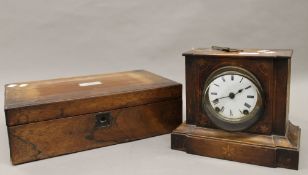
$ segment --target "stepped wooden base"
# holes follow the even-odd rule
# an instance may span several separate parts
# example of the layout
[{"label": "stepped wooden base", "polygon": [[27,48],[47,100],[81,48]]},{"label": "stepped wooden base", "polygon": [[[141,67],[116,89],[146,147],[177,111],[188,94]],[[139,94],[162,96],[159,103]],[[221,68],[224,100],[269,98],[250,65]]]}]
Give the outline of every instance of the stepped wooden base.
[{"label": "stepped wooden base", "polygon": [[299,155],[300,132],[300,128],[294,125],[289,122],[286,136],[268,135],[260,135],[237,132],[226,132],[221,130],[198,127],[184,123],[171,133],[171,148],[174,149],[184,151],[188,153],[193,154],[217,158],[264,166],[273,167],[281,167],[291,169],[298,169]]}]

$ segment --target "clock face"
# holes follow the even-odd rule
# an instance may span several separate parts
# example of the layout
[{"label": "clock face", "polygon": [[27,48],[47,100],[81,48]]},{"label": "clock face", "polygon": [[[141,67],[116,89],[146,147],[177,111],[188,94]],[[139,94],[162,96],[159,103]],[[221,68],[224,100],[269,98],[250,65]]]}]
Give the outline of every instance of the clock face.
[{"label": "clock face", "polygon": [[234,121],[240,120],[244,118],[251,113],[256,106],[258,96],[257,93],[257,88],[252,81],[241,75],[228,74],[224,75],[218,77],[211,82],[209,86],[209,93],[208,97],[212,107],[214,110],[227,120]]},{"label": "clock face", "polygon": [[263,107],[263,99],[261,94],[262,90],[259,82],[251,73],[240,68],[226,67],[213,74],[205,84],[205,94],[203,98],[203,106],[209,117],[217,126],[223,129],[231,131],[239,131],[247,128],[253,124],[259,117]]}]

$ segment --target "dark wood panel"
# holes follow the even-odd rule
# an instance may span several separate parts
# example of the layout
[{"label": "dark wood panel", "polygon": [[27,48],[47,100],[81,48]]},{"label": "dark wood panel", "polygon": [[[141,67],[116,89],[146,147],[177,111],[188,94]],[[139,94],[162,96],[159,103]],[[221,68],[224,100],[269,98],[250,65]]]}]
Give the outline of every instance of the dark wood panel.
[{"label": "dark wood panel", "polygon": [[169,133],[179,125],[182,121],[182,98],[139,106],[108,111],[112,117],[111,123],[109,127],[102,128],[97,126],[97,119],[96,114],[90,114],[40,122],[22,125],[14,126],[8,128],[10,142],[12,163],[17,164],[43,159],[56,156],[85,150],[135,140],[158,135]]},{"label": "dark wood panel", "polygon": [[289,101],[290,93],[289,95],[290,87],[290,78],[291,68],[290,59],[285,58],[285,59],[274,60],[274,65],[273,86],[273,101],[273,115],[274,119],[273,126],[273,133],[280,135],[284,135],[286,131],[287,121],[288,121],[289,105]]},{"label": "dark wood panel", "polygon": [[272,134],[273,110],[272,106],[273,102],[273,98],[269,98],[273,96],[273,89],[272,85],[273,79],[273,59],[268,59],[252,57],[226,57],[222,60],[218,59],[214,56],[196,56],[193,58],[187,57],[185,62],[190,63],[186,67],[189,80],[186,80],[186,87],[187,113],[187,123],[192,124],[199,126],[211,128],[217,128],[210,120],[206,113],[202,110],[202,96],[204,88],[204,84],[207,79],[212,72],[222,67],[227,66],[236,66],[244,68],[254,74],[261,83],[262,81],[262,87],[264,92],[265,98],[265,108],[264,112],[262,116],[256,124],[247,130],[247,132],[255,133],[268,134]]},{"label": "dark wood panel", "polygon": [[195,114],[197,113],[196,109],[197,103],[196,105],[196,100],[195,96],[192,92],[196,89],[197,82],[198,80],[196,79],[197,75],[196,71],[193,70],[196,70],[196,64],[194,64],[194,59],[192,58],[188,58],[186,59],[185,60],[185,67],[186,85],[186,115],[187,123],[192,124],[196,123],[195,122]]}]

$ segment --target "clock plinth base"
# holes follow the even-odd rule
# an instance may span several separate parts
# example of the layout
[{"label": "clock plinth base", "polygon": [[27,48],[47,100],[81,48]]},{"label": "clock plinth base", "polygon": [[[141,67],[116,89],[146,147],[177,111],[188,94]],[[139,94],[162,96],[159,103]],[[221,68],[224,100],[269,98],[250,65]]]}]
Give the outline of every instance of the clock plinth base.
[{"label": "clock plinth base", "polygon": [[228,132],[216,129],[198,127],[184,123],[180,125],[177,129],[172,132],[171,137],[171,149],[180,150],[192,154],[235,161],[270,167],[281,167],[291,169],[298,169],[300,134],[300,128],[288,122],[288,128],[285,136],[269,135],[262,135],[239,132]]}]

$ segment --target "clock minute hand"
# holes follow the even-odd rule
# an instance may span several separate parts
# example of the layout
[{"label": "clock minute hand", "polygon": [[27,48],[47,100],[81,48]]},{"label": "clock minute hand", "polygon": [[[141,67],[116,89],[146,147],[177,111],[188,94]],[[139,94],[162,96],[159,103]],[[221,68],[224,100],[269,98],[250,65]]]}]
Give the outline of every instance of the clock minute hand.
[{"label": "clock minute hand", "polygon": [[252,86],[247,86],[249,87],[243,88],[238,90],[235,94],[232,92],[227,96],[222,97],[218,98],[217,98],[211,102],[216,103],[218,103],[219,100],[224,98],[228,98],[228,97],[232,99],[234,99],[235,95],[239,94],[240,93],[244,91],[242,90],[245,90],[251,87]]},{"label": "clock minute hand", "polygon": [[228,96],[223,96],[225,97],[216,98],[214,101],[213,99],[214,104],[216,102],[217,103],[219,99],[227,98],[234,99],[235,96],[243,91],[245,89],[242,89],[238,90],[238,92],[234,94],[232,91]]},{"label": "clock minute hand", "polygon": [[230,95],[222,97],[215,99],[216,100],[223,99],[224,98],[228,98],[229,96]]},{"label": "clock minute hand", "polygon": [[218,100],[225,98],[228,98],[229,96],[230,95],[226,96],[214,99],[212,102],[214,103],[218,103]]}]

